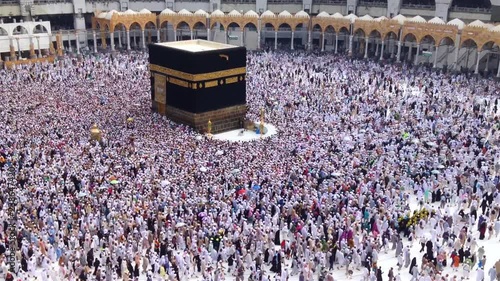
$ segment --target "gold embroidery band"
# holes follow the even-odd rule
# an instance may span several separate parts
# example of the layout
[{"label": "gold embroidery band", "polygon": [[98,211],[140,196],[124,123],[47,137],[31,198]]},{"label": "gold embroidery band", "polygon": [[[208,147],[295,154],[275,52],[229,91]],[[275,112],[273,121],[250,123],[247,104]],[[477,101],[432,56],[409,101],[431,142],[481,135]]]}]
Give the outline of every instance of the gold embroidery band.
[{"label": "gold embroidery band", "polygon": [[223,77],[239,75],[246,74],[246,67],[242,67],[225,70],[207,73],[197,74],[191,74],[172,69],[167,68],[154,64],[150,64],[150,70],[156,72],[162,73],[167,75],[189,81],[194,82],[208,80],[218,79]]}]

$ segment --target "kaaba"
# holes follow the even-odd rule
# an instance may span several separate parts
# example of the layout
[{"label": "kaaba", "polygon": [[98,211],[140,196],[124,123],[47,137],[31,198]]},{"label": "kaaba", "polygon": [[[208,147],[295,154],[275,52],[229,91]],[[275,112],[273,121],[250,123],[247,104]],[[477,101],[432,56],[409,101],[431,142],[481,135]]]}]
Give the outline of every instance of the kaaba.
[{"label": "kaaba", "polygon": [[204,40],[189,40],[183,41],[149,44],[149,56],[151,79],[151,88],[152,110],[167,117],[175,122],[188,125],[200,132],[207,132],[209,119],[212,124],[210,133],[217,133],[242,128],[246,113],[246,48]]}]

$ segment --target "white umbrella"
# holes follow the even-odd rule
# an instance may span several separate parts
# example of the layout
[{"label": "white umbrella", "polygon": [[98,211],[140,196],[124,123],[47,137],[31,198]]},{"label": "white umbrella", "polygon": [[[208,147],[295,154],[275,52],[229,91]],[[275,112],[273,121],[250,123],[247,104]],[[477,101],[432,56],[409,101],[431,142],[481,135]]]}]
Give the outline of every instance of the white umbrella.
[{"label": "white umbrella", "polygon": [[164,187],[168,185],[169,183],[169,181],[167,180],[162,180],[160,183],[161,186]]},{"label": "white umbrella", "polygon": [[180,222],[176,224],[175,227],[177,228],[182,227],[186,225],[184,222]]},{"label": "white umbrella", "polygon": [[200,135],[198,135],[194,138],[197,140],[201,140],[204,138]]},{"label": "white umbrella", "polygon": [[235,169],[231,172],[234,174],[236,174],[240,172],[240,169]]},{"label": "white umbrella", "polygon": [[445,166],[441,164],[442,165],[438,165],[437,168],[440,169],[444,169],[445,167]]},{"label": "white umbrella", "polygon": [[412,140],[412,143],[417,144],[420,142],[418,138],[416,138]]},{"label": "white umbrella", "polygon": [[431,173],[435,175],[440,174],[440,171],[436,170],[432,170]]},{"label": "white umbrella", "polygon": [[342,173],[336,172],[335,172],[331,174],[332,176],[337,177],[342,176]]},{"label": "white umbrella", "polygon": [[224,152],[221,150],[219,150],[214,154],[218,156],[223,155]]},{"label": "white umbrella", "polygon": [[434,147],[437,147],[438,146],[437,143],[433,142],[427,142],[427,145]]},{"label": "white umbrella", "polygon": [[201,167],[200,170],[202,172],[207,172],[208,169],[205,167]]},{"label": "white umbrella", "polygon": [[86,195],[86,193],[82,192],[81,191],[78,195],[78,197],[85,197]]}]

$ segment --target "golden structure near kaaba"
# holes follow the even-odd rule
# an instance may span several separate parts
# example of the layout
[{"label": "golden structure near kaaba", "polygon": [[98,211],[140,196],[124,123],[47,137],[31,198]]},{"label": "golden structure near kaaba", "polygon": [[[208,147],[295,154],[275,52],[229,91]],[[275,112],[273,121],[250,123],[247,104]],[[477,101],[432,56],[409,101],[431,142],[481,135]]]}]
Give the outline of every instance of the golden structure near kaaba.
[{"label": "golden structure near kaaba", "polygon": [[149,46],[152,96],[152,109],[176,122],[188,125],[202,133],[208,132],[216,134],[221,132],[238,129],[242,126],[246,113],[246,48],[202,40],[189,40],[174,42],[153,44]]},{"label": "golden structure near kaaba", "polygon": [[102,133],[98,126],[94,123],[90,129],[90,134],[91,140],[100,142],[102,138]]}]

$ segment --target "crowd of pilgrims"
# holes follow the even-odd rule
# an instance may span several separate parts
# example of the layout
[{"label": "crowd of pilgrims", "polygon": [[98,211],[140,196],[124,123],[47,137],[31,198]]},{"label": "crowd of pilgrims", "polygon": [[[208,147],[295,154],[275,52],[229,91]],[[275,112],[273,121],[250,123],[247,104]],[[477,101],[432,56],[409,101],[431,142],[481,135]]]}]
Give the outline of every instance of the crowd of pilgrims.
[{"label": "crowd of pilgrims", "polygon": [[[24,65],[11,70],[0,70],[0,156],[2,190],[8,183],[7,167],[15,167],[16,218],[10,218],[7,191],[0,194],[0,280],[60,280],[251,280],[255,281],[318,280],[459,280],[460,276],[476,276],[477,280],[493,280],[500,277],[500,261],[488,259],[484,243],[493,239],[498,246],[500,206],[498,148],[498,83],[492,80],[351,59],[331,54],[262,52],[248,54],[247,77],[248,119],[259,120],[260,108],[265,109],[265,120],[278,128],[278,134],[262,140],[239,143],[212,140],[152,112],[147,53],[133,52],[62,59],[53,64]],[[89,141],[89,129],[94,122],[102,129],[103,137],[101,143]],[[13,254],[8,239],[13,224],[17,241]],[[16,257],[14,272],[9,271],[6,258],[12,254]],[[379,263],[381,255],[393,258],[389,265]]]}]

